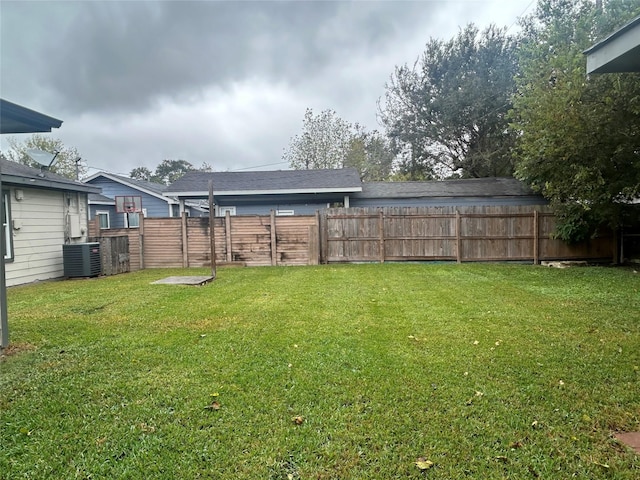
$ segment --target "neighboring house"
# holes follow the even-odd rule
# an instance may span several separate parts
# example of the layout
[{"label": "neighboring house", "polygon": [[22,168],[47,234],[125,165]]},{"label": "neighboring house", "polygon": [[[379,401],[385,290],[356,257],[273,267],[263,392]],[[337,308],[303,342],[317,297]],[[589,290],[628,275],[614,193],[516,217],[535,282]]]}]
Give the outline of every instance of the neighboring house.
[{"label": "neighboring house", "polygon": [[640,15],[584,52],[587,56],[587,73],[609,73],[640,72]]},{"label": "neighboring house", "polygon": [[97,217],[98,221],[98,225],[99,229],[107,229],[114,228],[111,223],[113,219],[119,218],[116,209],[116,203],[114,199],[105,196],[101,194],[89,194],[88,200],[89,208],[89,215],[90,221]]},{"label": "neighboring house", "polygon": [[[171,217],[179,215],[179,205],[177,200],[163,194],[167,187],[162,184],[134,179],[105,172],[98,172],[82,181],[86,184],[100,187],[102,191],[101,195],[89,197],[90,219],[98,218],[100,229],[119,228],[137,228],[139,224],[139,214],[131,213],[116,213],[115,196],[140,196],[142,201],[142,216],[147,217]],[[200,216],[208,213],[196,205],[187,205],[186,210],[191,216]]]},{"label": "neighboring house", "polygon": [[185,208],[185,202],[208,199],[209,181],[213,181],[213,186],[216,215],[223,216],[228,212],[232,215],[268,215],[272,209],[278,215],[293,215],[314,214],[317,210],[333,206],[350,206],[351,199],[354,194],[362,191],[362,184],[357,170],[351,168],[328,170],[292,170],[241,172],[209,172],[195,171],[189,172],[168,187],[163,194],[176,197],[180,203],[181,210]]},{"label": "neighboring house", "polygon": [[51,172],[0,159],[3,202],[3,228],[5,256],[6,284],[9,286],[62,277],[64,273],[62,244],[87,242],[88,228],[88,195],[100,192],[99,188],[74,181]]},{"label": "neighboring house", "polygon": [[514,178],[480,178],[476,179],[460,179],[436,181],[398,182],[379,182],[363,183],[362,192],[356,193],[351,198],[351,207],[416,207],[439,206],[463,206],[544,205],[548,203],[543,197],[532,192],[526,185]]}]

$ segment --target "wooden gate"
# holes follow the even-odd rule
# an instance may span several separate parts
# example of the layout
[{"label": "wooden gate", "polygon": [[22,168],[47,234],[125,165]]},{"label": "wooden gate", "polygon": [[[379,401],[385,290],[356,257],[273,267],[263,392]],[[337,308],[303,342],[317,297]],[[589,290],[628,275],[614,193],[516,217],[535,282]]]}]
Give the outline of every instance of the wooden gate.
[{"label": "wooden gate", "polygon": [[129,272],[130,268],[129,240],[128,236],[115,236],[113,237],[102,237],[99,239],[102,265],[102,275],[112,275]]}]

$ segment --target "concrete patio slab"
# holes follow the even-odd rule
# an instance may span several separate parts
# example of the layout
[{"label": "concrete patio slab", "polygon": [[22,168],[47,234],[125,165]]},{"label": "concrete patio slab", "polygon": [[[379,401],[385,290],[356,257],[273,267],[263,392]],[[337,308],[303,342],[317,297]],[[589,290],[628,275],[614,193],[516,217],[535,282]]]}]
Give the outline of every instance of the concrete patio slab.
[{"label": "concrete patio slab", "polygon": [[629,432],[627,433],[617,433],[614,435],[617,440],[625,444],[633,449],[638,453],[640,453],[640,432]]},{"label": "concrete patio slab", "polygon": [[215,278],[211,276],[172,276],[163,279],[152,282],[152,284],[158,284],[181,285],[203,285],[213,280]]}]

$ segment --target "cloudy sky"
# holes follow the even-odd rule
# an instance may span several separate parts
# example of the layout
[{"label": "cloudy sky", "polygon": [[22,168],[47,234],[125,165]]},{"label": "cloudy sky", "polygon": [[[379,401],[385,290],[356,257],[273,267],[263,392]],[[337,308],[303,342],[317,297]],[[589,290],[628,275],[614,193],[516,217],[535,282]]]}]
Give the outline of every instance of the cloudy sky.
[{"label": "cloudy sky", "polygon": [[65,121],[52,135],[79,150],[91,174],[101,170],[127,175],[134,167],[145,166],[152,170],[164,159],[185,159],[197,167],[206,162],[216,170],[287,169],[281,157],[292,136],[300,132],[305,108],[335,110],[341,118],[380,130],[376,117],[377,104],[396,65],[413,64],[430,37],[448,40],[470,21],[482,28],[492,23],[515,30],[518,17],[533,12],[536,0],[470,0],[273,2],[171,1],[72,1],[0,1],[0,97]]}]

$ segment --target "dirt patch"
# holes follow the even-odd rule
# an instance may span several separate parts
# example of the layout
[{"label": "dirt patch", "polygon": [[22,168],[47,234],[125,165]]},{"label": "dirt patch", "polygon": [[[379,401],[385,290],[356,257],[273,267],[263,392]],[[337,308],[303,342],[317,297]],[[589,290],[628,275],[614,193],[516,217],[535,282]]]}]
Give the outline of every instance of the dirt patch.
[{"label": "dirt patch", "polygon": [[8,357],[17,355],[23,352],[36,350],[34,349],[38,348],[34,345],[27,343],[10,343],[7,348],[0,350],[0,361],[4,361]]}]

